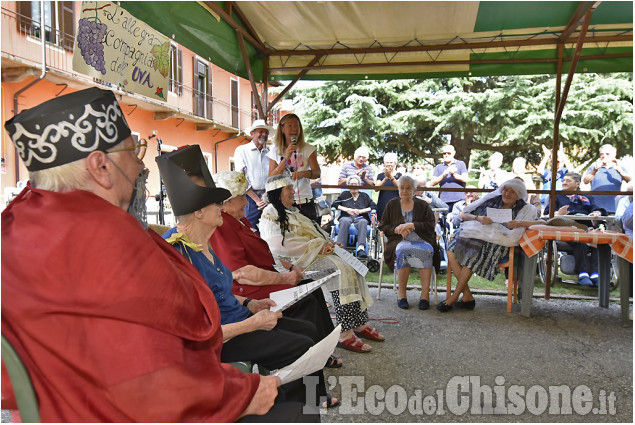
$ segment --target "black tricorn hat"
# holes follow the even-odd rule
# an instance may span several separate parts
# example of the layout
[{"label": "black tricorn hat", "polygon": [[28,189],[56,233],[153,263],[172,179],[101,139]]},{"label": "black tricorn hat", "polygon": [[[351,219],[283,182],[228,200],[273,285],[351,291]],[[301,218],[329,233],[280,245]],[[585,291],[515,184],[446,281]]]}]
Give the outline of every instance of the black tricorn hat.
[{"label": "black tricorn hat", "polygon": [[[180,216],[192,213],[212,203],[221,204],[231,196],[231,192],[226,189],[216,187],[205,161],[199,145],[190,145],[156,157],[156,161],[168,195],[175,216]],[[191,175],[198,175],[206,182],[206,187],[201,186],[192,181]]]},{"label": "black tricorn hat", "polygon": [[19,113],[5,123],[5,127],[15,145],[18,152],[29,171],[37,171],[67,164],[86,157],[93,151],[105,151],[115,146],[131,135],[130,129],[114,95],[111,91],[94,87],[55,98]]}]

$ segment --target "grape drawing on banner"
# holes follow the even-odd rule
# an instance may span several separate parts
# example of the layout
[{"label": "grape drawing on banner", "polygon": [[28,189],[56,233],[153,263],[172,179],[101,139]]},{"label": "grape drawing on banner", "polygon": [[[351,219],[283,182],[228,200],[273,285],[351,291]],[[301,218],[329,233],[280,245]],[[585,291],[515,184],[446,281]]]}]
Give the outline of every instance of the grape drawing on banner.
[{"label": "grape drawing on banner", "polygon": [[98,79],[104,84],[109,84],[118,89],[165,101],[167,97],[168,76],[170,67],[170,39],[130,13],[115,2],[107,1],[82,2],[81,13],[79,17],[73,57],[73,70]]},{"label": "grape drawing on banner", "polygon": [[[94,68],[104,76],[106,73],[104,54],[104,47],[103,42],[106,34],[107,26],[101,22],[97,16],[97,8],[95,8],[95,18],[83,18],[79,20],[79,24],[77,36],[77,42],[82,56],[86,64]],[[91,10],[86,8],[84,11]]]}]

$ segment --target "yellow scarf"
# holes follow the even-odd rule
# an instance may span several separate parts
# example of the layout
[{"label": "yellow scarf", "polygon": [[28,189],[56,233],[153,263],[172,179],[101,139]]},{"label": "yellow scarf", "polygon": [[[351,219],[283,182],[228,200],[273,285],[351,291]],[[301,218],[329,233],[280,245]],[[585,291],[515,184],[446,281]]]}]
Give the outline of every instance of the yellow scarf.
[{"label": "yellow scarf", "polygon": [[165,240],[172,245],[179,243],[181,243],[185,246],[190,248],[196,252],[202,252],[202,246],[189,240],[189,238],[184,233],[174,232],[170,237]]}]

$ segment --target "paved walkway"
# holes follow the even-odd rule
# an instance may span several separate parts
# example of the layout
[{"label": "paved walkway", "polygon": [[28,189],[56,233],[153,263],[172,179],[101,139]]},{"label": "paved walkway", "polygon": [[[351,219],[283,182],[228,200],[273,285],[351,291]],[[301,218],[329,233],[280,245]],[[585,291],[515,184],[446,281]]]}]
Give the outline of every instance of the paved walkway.
[{"label": "paved walkway", "polygon": [[[334,396],[342,398],[342,407],[328,410],[321,419],[325,422],[633,422],[633,329],[621,327],[619,305],[612,302],[608,309],[599,308],[596,301],[534,299],[531,318],[519,316],[520,305],[515,305],[512,314],[505,313],[506,297],[477,294],[476,310],[441,313],[432,307],[427,311],[417,310],[418,291],[408,291],[411,310],[397,309],[395,291],[383,288],[382,297],[369,310],[372,319],[396,319],[394,324],[372,321],[386,336],[387,342],[371,344],[375,350],[368,354],[357,354],[337,348],[335,353],[343,358],[345,366],[339,369],[328,369],[326,373]],[[557,394],[556,389],[565,393],[569,392],[563,405],[549,399]],[[472,392],[492,394],[493,402],[479,400]],[[497,414],[485,413],[490,406]],[[445,294],[440,293],[439,300],[445,299]],[[377,289],[372,288],[371,293],[376,296]]]}]

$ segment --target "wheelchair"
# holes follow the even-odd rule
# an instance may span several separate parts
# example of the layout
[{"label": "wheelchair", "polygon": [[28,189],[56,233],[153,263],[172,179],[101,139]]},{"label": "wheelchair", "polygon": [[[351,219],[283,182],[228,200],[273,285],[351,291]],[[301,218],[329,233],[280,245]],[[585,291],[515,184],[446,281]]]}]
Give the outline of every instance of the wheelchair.
[{"label": "wheelchair", "polygon": [[[358,258],[359,261],[366,264],[370,272],[375,273],[379,271],[380,267],[379,259],[381,258],[381,244],[379,240],[379,235],[377,214],[374,208],[369,214],[370,218],[370,222],[367,227],[367,240],[365,248],[367,254],[366,258]],[[355,252],[357,244],[358,232],[356,227],[352,224],[349,228],[347,242],[345,249],[355,255]],[[331,230],[331,239],[335,241],[339,232],[339,211],[332,206],[331,211],[333,223]]]},{"label": "wheelchair", "polygon": [[[547,269],[547,251],[550,243],[553,248],[553,262],[551,266],[551,274],[552,278],[551,285],[553,286],[557,282],[577,285],[577,274],[575,270],[575,258],[573,254],[573,249],[567,242],[555,241],[548,241],[539,254],[538,265],[538,273],[542,282],[546,285]],[[609,289],[612,290],[618,287],[618,257],[615,253],[611,253],[611,260]],[[558,272],[563,275],[567,275],[564,277],[560,276]]]},{"label": "wheelchair", "polygon": [[454,231],[454,227],[451,222],[447,218],[448,212],[447,208],[433,208],[433,212],[439,216],[435,226],[435,231],[437,235],[437,240],[440,253],[440,268],[439,273],[443,274],[447,272],[448,267],[447,246],[451,236]]}]

